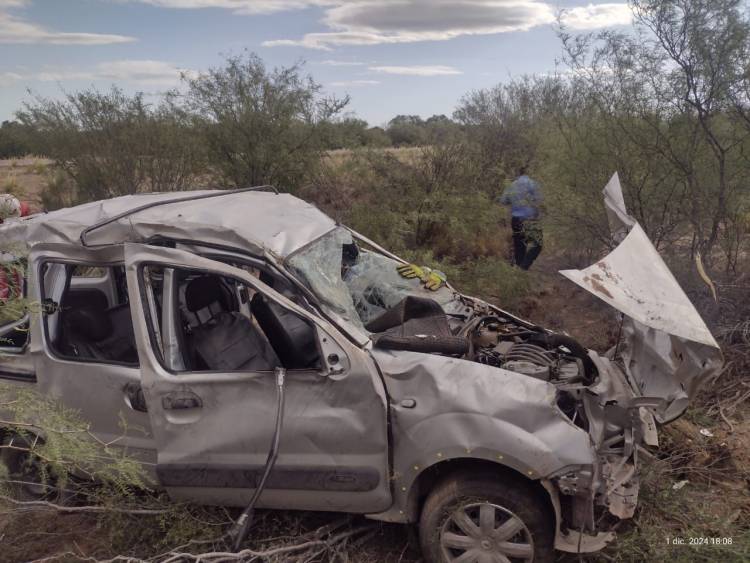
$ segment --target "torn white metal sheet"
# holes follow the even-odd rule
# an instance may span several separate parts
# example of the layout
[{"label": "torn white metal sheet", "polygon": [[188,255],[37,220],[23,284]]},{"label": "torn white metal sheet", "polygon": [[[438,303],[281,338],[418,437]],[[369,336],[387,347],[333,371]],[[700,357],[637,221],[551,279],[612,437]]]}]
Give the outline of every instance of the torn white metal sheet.
[{"label": "torn white metal sheet", "polygon": [[611,232],[615,241],[619,243],[624,239],[628,232],[636,223],[635,219],[628,214],[627,211],[619,180],[619,174],[615,172],[603,190],[605,207]]},{"label": "torn white metal sheet", "polygon": [[561,274],[625,314],[646,326],[693,341],[711,346],[719,347],[700,316],[640,226],[636,223],[621,244],[602,260],[583,270],[563,270]]},{"label": "torn white metal sheet", "polygon": [[664,398],[667,402],[667,408],[655,413],[659,422],[666,422],[680,415],[702,384],[715,375],[721,367],[722,358],[719,346],[701,317],[639,224],[627,213],[618,177],[615,173],[604,190],[605,203],[614,239],[620,244],[607,256],[584,270],[563,270],[561,274],[624,314],[623,339],[618,350],[626,371],[642,396]]}]

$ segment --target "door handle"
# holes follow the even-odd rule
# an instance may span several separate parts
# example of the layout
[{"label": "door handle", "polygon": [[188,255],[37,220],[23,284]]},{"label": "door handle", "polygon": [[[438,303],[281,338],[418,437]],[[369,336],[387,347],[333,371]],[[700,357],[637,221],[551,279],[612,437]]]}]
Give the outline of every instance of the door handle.
[{"label": "door handle", "polygon": [[166,410],[184,410],[201,408],[203,407],[203,403],[200,397],[194,393],[189,391],[187,392],[172,393],[163,397],[162,400],[162,407]]},{"label": "door handle", "polygon": [[147,406],[144,394],[141,386],[138,383],[130,382],[124,386],[123,390],[126,395],[128,404],[133,410],[141,412],[147,412]]}]

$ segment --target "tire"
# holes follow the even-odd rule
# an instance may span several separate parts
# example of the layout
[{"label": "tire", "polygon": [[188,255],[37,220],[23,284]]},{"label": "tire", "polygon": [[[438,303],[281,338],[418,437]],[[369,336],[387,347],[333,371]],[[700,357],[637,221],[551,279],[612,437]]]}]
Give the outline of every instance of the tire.
[{"label": "tire", "polygon": [[449,563],[455,561],[461,563],[514,563],[518,561],[550,562],[554,560],[554,519],[551,508],[540,497],[530,484],[519,478],[509,478],[500,474],[484,473],[474,474],[460,473],[442,480],[429,494],[423,506],[419,524],[420,542],[423,554],[427,563]]},{"label": "tire", "polygon": [[[44,471],[41,460],[28,452],[7,447],[12,442],[9,438],[3,442],[4,447],[0,451],[0,462],[6,466],[9,478],[9,487],[15,498],[21,501],[46,501],[56,503],[63,503],[68,500],[68,494],[55,486],[55,479],[49,473]],[[16,437],[12,444],[22,448],[28,445],[24,438]]]}]

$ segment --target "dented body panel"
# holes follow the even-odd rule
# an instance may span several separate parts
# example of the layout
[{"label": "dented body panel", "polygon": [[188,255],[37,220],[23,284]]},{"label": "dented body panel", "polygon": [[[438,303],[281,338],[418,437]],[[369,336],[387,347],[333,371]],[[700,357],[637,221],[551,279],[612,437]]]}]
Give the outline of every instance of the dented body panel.
[{"label": "dented body panel", "polygon": [[[44,311],[31,314],[31,344],[19,353],[0,357],[0,375],[35,366],[39,390],[75,408],[92,421],[92,431],[106,441],[115,437],[119,418],[135,423],[117,443],[142,460],[153,481],[179,500],[241,506],[252,494],[262,471],[272,433],[274,379],[271,371],[191,370],[180,352],[187,281],[205,275],[231,280],[238,311],[257,323],[249,302],[250,291],[309,325],[319,363],[287,373],[288,397],[278,463],[258,506],[355,512],[386,521],[416,522],[425,484],[439,469],[476,461],[525,477],[545,493],[556,522],[556,548],[570,552],[600,550],[614,535],[596,527],[603,512],[629,519],[636,507],[638,491],[638,446],[658,444],[655,420],[668,421],[683,412],[687,402],[718,369],[722,358],[712,336],[637,223],[628,215],[615,177],[604,192],[617,249],[589,269],[561,273],[623,313],[623,339],[615,349],[601,355],[485,302],[461,294],[448,285],[433,293],[394,272],[401,260],[360,235],[340,227],[313,206],[291,196],[260,192],[200,192],[127,196],[0,225],[0,235],[30,248],[29,298],[50,301]],[[137,348],[138,366],[72,361],[53,352],[59,302],[74,264],[115,266],[126,269],[126,291]],[[371,323],[409,299],[430,301],[444,332],[407,334],[408,319],[380,334]],[[431,341],[466,345],[466,352],[423,351]],[[397,335],[420,350],[386,348],[384,335]],[[92,393],[107,396],[96,406],[89,399]]]},{"label": "dented body panel", "polygon": [[[481,459],[509,467],[531,479],[546,478],[568,466],[592,464],[595,455],[587,433],[574,425],[556,406],[556,388],[551,384],[508,371],[464,360],[411,352],[394,352],[373,350],[373,355],[383,374],[391,401],[394,459],[393,479],[396,501],[403,510],[408,506],[408,495],[419,475],[433,465],[460,458]],[[413,513],[407,520],[414,521]]]},{"label": "dented body panel", "polygon": [[[145,310],[148,289],[143,267],[149,264],[161,264],[235,278],[314,322],[323,339],[334,339],[347,359],[341,371],[324,376],[316,369],[289,370],[286,379],[286,414],[280,439],[283,446],[260,507],[340,511],[360,513],[386,509],[391,503],[389,471],[386,398],[383,384],[369,355],[336,334],[335,328],[323,320],[315,318],[243,270],[200,257],[186,251],[127,244],[125,253],[130,299],[135,310]],[[172,373],[161,364],[151,344],[146,317],[139,315],[135,327],[141,361],[142,383],[149,409],[157,451],[157,480],[176,499],[219,505],[246,505],[262,473],[268,451],[269,437],[273,435],[275,384],[268,372],[237,372]],[[198,397],[202,404],[198,408],[174,409],[170,402]]]},{"label": "dented body panel", "polygon": [[[39,244],[56,243],[81,246],[84,231],[90,230],[83,238],[87,247],[115,246],[130,242],[141,242],[166,237],[174,240],[195,241],[262,255],[266,253],[284,257],[334,228],[336,223],[312,205],[288,194],[261,192],[205,190],[195,192],[142,194],[125,196],[94,202],[4,223],[2,229],[4,240],[16,240],[30,247]],[[121,218],[95,230],[91,228],[120,216]],[[135,210],[154,204],[163,204],[139,211]]]}]

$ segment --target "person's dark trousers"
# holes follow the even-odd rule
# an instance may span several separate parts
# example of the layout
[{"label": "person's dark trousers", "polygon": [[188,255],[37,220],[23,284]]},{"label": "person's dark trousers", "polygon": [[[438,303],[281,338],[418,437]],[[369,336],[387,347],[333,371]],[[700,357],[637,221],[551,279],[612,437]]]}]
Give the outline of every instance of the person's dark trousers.
[{"label": "person's dark trousers", "polygon": [[521,265],[524,261],[526,253],[526,243],[523,225],[524,221],[520,218],[516,217],[512,217],[511,221],[514,257],[515,264],[521,267]]},{"label": "person's dark trousers", "polygon": [[511,224],[512,228],[514,252],[514,259],[517,266],[524,270],[528,270],[540,253],[542,249],[543,236],[541,226],[537,220],[525,220],[516,217],[512,217]]}]

